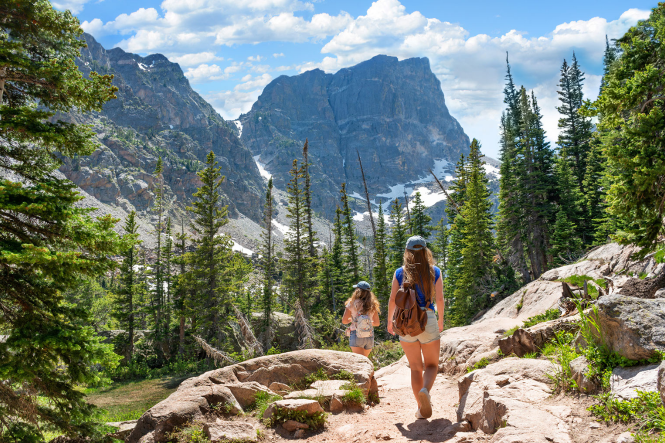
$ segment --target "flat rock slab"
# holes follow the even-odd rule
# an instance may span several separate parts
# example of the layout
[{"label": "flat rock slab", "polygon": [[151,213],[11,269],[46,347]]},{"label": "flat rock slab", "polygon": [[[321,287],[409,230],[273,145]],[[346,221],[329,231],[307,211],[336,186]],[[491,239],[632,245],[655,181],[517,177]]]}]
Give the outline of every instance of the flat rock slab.
[{"label": "flat rock slab", "polygon": [[626,368],[618,367],[613,370],[610,380],[611,390],[613,397],[627,400],[637,398],[637,391],[654,392],[658,392],[658,376],[659,364],[654,364],[645,366],[631,367]]},{"label": "flat rock slab", "polygon": [[263,415],[263,419],[268,419],[272,416],[276,409],[284,409],[292,411],[304,411],[309,415],[319,412],[324,412],[318,401],[306,399],[286,399],[284,400],[277,401],[269,405]]},{"label": "flat rock slab", "polygon": [[220,442],[235,441],[254,442],[258,441],[257,425],[250,422],[217,419],[215,422],[206,424],[204,427],[204,431],[212,443]]},{"label": "flat rock slab", "polygon": [[128,436],[135,427],[138,420],[132,420],[130,421],[117,422],[113,422],[105,423],[109,426],[117,428],[117,429],[112,435],[117,438],[124,440],[125,437]]}]

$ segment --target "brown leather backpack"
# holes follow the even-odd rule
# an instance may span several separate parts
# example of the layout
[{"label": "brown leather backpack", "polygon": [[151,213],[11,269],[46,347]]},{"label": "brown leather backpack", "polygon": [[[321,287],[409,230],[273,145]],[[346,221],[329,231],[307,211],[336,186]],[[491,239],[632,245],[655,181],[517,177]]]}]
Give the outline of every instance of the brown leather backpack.
[{"label": "brown leather backpack", "polygon": [[393,329],[398,335],[403,336],[408,335],[414,337],[424,332],[427,322],[427,313],[418,306],[416,291],[409,282],[404,281],[397,292],[395,298],[395,302],[396,306],[392,320],[393,324]]}]

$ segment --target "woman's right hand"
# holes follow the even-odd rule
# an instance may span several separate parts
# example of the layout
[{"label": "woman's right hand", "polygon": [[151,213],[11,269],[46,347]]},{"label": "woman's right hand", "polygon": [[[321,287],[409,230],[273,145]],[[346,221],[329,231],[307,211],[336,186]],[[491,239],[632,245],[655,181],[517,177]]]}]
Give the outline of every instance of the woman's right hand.
[{"label": "woman's right hand", "polygon": [[394,335],[393,327],[392,322],[388,322],[387,326],[387,330],[389,334]]}]

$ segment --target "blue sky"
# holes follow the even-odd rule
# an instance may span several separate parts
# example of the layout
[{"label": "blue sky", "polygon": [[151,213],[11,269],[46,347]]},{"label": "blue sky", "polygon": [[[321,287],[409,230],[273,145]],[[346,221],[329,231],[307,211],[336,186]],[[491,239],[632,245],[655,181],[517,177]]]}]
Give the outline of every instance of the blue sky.
[{"label": "blue sky", "polygon": [[241,112],[247,112],[266,84],[280,75],[293,75],[316,67],[331,73],[379,54],[387,54],[403,58],[428,57],[434,72],[440,80],[449,110],[460,122],[469,136],[479,138],[488,156],[498,156],[499,120],[503,108],[502,93],[505,70],[505,52],[509,51],[516,82],[535,92],[542,110],[549,139],[555,141],[557,134],[557,80],[561,62],[575,51],[587,77],[585,91],[588,98],[595,98],[600,82],[605,35],[616,39],[638,21],[647,17],[657,1],[627,0],[538,2],[519,0],[515,1],[383,0],[309,0],[55,0],[54,5],[60,9],[69,9],[79,17],[83,27],[108,48],[117,46],[137,54],[161,53],[180,65],[194,88],[227,119],[236,119]]}]

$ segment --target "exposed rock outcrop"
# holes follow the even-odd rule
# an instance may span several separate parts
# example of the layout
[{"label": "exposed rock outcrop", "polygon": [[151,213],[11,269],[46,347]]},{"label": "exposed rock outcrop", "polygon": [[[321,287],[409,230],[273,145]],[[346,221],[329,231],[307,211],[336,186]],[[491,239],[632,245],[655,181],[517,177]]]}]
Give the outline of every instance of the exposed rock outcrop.
[{"label": "exposed rock outcrop", "polygon": [[474,371],[460,378],[458,382],[460,399],[457,414],[458,422],[469,421],[473,430],[481,430],[488,434],[495,434],[492,441],[505,443],[512,442],[570,442],[566,417],[566,411],[543,407],[540,403],[551,395],[548,374],[554,370],[553,364],[544,360],[506,358],[485,368]]},{"label": "exposed rock outcrop", "polygon": [[[372,388],[374,375],[373,365],[366,357],[346,352],[318,350],[305,350],[256,358],[234,365],[208,372],[200,376],[188,379],[181,384],[176,392],[144,413],[128,438],[129,443],[165,442],[168,434],[176,427],[195,420],[202,420],[214,405],[219,405],[217,409],[232,414],[242,412],[243,408],[252,403],[254,394],[259,391],[271,392],[268,387],[273,383],[291,384],[300,381],[306,376],[321,370],[331,377],[343,370],[353,373],[357,385],[367,391]],[[294,403],[298,400],[286,400]]]},{"label": "exposed rock outcrop", "polygon": [[655,351],[665,351],[665,299],[643,299],[615,294],[611,294],[601,298],[598,302],[598,321],[601,331],[602,338],[610,349],[631,360],[640,360],[652,357]]},{"label": "exposed rock outcrop", "polygon": [[234,124],[225,121],[198,93],[193,90],[178,64],[171,62],[160,53],[144,57],[126,52],[119,48],[106,50],[88,34],[83,34],[88,47],[83,49],[76,63],[85,76],[92,71],[114,75],[113,84],[118,87],[117,98],[106,103],[102,111],[82,115],[58,116],[80,123],[92,124],[101,145],[92,155],[64,161],[61,171],[77,185],[103,203],[119,206],[128,211],[134,209],[141,213],[150,209],[154,199],[154,171],[158,157],[162,157],[164,164],[164,181],[167,198],[181,203],[181,209],[200,185],[196,172],[210,150],[215,152],[222,174],[227,177],[222,186],[232,213],[236,210],[255,220],[261,219],[263,181],[249,151],[236,136]]},{"label": "exposed rock outcrop", "polygon": [[554,338],[557,332],[563,331],[570,332],[575,332],[578,328],[577,323],[580,319],[579,315],[576,315],[541,323],[525,329],[519,328],[510,336],[499,340],[499,347],[504,355],[509,355],[513,353],[518,357],[522,357],[527,354],[539,351],[543,346]]},{"label": "exposed rock outcrop", "polygon": [[619,366],[613,370],[610,379],[611,390],[613,397],[626,400],[637,398],[637,391],[650,392],[658,391],[658,364],[624,368]]},{"label": "exposed rock outcrop", "polygon": [[346,182],[351,192],[361,192],[362,181],[357,154],[361,156],[369,189],[372,195],[388,191],[389,186],[413,181],[426,176],[437,158],[454,164],[469,148],[469,139],[458,122],[449,114],[439,80],[432,72],[427,58],[414,58],[400,61],[395,57],[380,55],[357,65],[328,75],[317,68],[293,77],[281,76],[268,84],[250,111],[239,118],[242,125],[242,140],[272,173],[276,187],[285,188],[293,158],[300,157],[305,138],[309,139],[310,172],[321,180],[312,182],[314,208],[330,216],[334,214],[340,183]]},{"label": "exposed rock outcrop", "polygon": [[662,401],[665,406],[665,361],[663,361],[660,365],[658,369],[658,376],[657,385],[660,395]]}]

